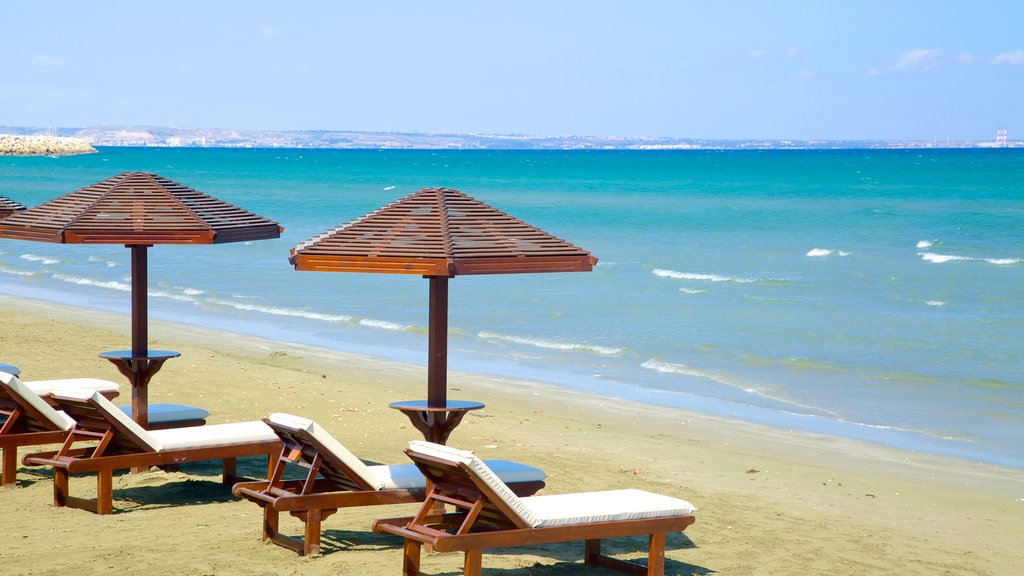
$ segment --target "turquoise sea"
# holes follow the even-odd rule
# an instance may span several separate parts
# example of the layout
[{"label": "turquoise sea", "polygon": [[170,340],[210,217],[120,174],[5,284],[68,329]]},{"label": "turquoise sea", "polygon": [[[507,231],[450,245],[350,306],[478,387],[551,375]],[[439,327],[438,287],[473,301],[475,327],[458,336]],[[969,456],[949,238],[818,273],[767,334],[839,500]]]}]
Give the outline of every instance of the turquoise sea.
[{"label": "turquoise sea", "polygon": [[[426,186],[454,187],[591,251],[601,261],[592,273],[457,277],[450,283],[450,368],[534,379],[566,387],[792,428],[859,438],[903,448],[1024,468],[1024,150],[671,151],[380,151],[103,148],[99,154],[64,158],[0,158],[0,193],[29,206],[127,170],[153,171],[278,221],[286,228],[281,240],[214,246],[158,246],[150,250],[150,316],[425,364],[427,282],[419,277],[294,272],[286,260],[296,243]],[[0,240],[0,293],[128,313],[128,251],[120,246],[69,246]]]}]

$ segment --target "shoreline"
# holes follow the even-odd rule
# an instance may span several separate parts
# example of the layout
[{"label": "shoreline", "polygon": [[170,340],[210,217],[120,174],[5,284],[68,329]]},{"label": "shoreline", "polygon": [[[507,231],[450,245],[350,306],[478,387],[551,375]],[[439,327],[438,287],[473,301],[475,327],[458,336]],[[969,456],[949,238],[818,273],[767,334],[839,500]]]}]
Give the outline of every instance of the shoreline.
[{"label": "shoreline", "polygon": [[[689,499],[698,507],[697,523],[682,535],[672,535],[667,551],[667,574],[820,574],[837,576],[858,573],[903,575],[963,574],[1008,576],[1019,571],[1018,544],[1024,535],[1024,475],[1020,471],[897,450],[851,440],[796,432],[602,397],[536,383],[453,372],[449,384],[452,397],[485,401],[487,408],[466,418],[449,443],[491,457],[517,460],[540,467],[549,474],[545,494],[634,487]],[[179,472],[115,476],[115,515],[100,517],[82,511],[52,509],[49,476],[22,467],[17,489],[0,491],[9,544],[0,550],[0,564],[20,572],[99,574],[115,569],[126,574],[248,574],[256,564],[266,573],[336,574],[359,570],[369,574],[395,573],[400,565],[401,545],[368,532],[371,519],[410,513],[410,508],[369,507],[342,511],[325,522],[325,555],[304,559],[259,540],[259,508],[233,498],[216,484],[216,468],[187,466]],[[419,434],[386,402],[421,397],[425,388],[423,367],[155,320],[149,325],[152,346],[182,351],[182,357],[168,363],[151,385],[151,402],[181,402],[208,408],[211,423],[254,419],[276,410],[312,417],[361,457],[377,462],[400,462],[402,448]],[[30,380],[89,375],[124,383],[113,367],[95,356],[101,350],[124,347],[130,323],[121,315],[0,296],[3,360],[18,365]],[[484,566],[514,576],[577,572],[580,557],[577,544],[488,553]],[[437,554],[426,557],[424,569],[455,571],[462,557]],[[45,555],[54,538],[77,551],[74,555]],[[635,542],[613,550],[635,558],[642,546]],[[91,483],[82,478],[74,485],[87,492]],[[123,387],[119,405],[128,401]]]},{"label": "shoreline", "polygon": [[[638,383],[592,378],[577,372],[548,372],[496,359],[500,368],[493,368],[495,358],[481,360],[462,359],[463,369],[453,369],[451,360],[448,372],[472,375],[496,380],[536,382],[538,386],[592,395],[610,402],[627,402],[654,408],[661,408],[759,426],[833,438],[865,442],[878,447],[916,454],[923,454],[1024,471],[1024,463],[996,452],[978,453],[969,440],[939,437],[924,431],[890,425],[875,425],[732,401],[724,398],[646,387]],[[425,343],[422,353],[401,348],[388,348],[372,342],[333,341],[256,320],[224,319],[185,311],[176,322],[165,320],[168,314],[157,306],[150,306],[150,321],[239,336],[251,336],[277,329],[286,332],[285,338],[267,340],[283,345],[301,346],[319,350],[326,354],[337,354],[359,359],[360,364],[381,361],[415,366],[417,356],[425,355]],[[69,294],[46,289],[42,292],[50,297],[34,298],[23,291],[4,294],[0,297],[38,303],[42,306],[60,306],[76,312],[119,315],[120,302],[112,306],[97,305],[86,298],[69,303],[58,298]],[[227,321],[227,327],[215,325],[221,320]],[[111,322],[109,328],[120,329],[116,322]],[[124,323],[129,321],[126,313]]]},{"label": "shoreline", "polygon": [[[956,474],[968,472],[979,477],[1019,474],[1024,478],[1024,469],[962,457],[893,447],[879,442],[826,433],[810,432],[713,413],[614,396],[534,380],[449,369],[449,390],[458,391],[469,383],[491,394],[519,399],[511,390],[554,401],[656,414],[660,417],[712,426],[733,437],[734,442],[751,430],[774,439],[792,456],[800,455],[809,445],[823,443],[870,459]],[[174,340],[183,340],[203,346],[248,355],[265,351],[273,357],[293,355],[318,364],[344,363],[356,370],[387,370],[413,376],[422,382],[425,394],[426,368],[409,362],[364,354],[341,351],[319,346],[164,320],[150,319],[150,334],[175,334]],[[122,333],[126,341],[129,337],[129,316],[101,310],[80,308],[46,301],[0,295],[0,305],[6,310],[21,310],[40,315],[57,315],[72,323]]]}]

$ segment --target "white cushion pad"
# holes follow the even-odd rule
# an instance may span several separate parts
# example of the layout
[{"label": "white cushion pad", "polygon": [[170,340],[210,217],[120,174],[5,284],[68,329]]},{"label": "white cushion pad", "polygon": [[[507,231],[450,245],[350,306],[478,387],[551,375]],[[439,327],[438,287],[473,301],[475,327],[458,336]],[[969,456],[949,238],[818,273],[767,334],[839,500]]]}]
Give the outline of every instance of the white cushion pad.
[{"label": "white cushion pad", "polygon": [[149,435],[162,445],[162,451],[205,447],[219,445],[278,440],[277,435],[265,424],[261,421],[243,422],[148,431]]},{"label": "white cushion pad", "polygon": [[15,376],[6,372],[0,372],[0,379],[11,388],[14,394],[16,394],[25,402],[30,405],[59,430],[70,430],[75,424],[74,420],[62,411],[56,410],[51,406],[37,393]]},{"label": "white cushion pad", "polygon": [[[384,489],[394,489],[398,488],[411,489],[425,487],[425,478],[414,464],[397,464],[393,465],[378,465],[369,467],[373,474],[384,480]],[[519,463],[505,460],[486,460],[485,462],[503,482],[509,483],[543,481],[546,475],[543,471],[537,468]]]},{"label": "white cushion pad", "polygon": [[116,421],[152,451],[160,451],[162,446],[152,433],[144,429],[126,415],[116,406],[98,392],[79,389],[62,389],[54,390],[54,394],[82,401],[92,400],[97,406],[99,411],[106,414],[111,419]]},{"label": "white cushion pad", "polygon": [[540,522],[534,527],[545,527],[588,524],[597,522],[631,520],[692,515],[695,509],[693,505],[684,500],[636,489],[618,490],[524,497],[520,500]]},{"label": "white cushion pad", "polygon": [[284,413],[272,413],[269,418],[271,422],[287,427],[306,431],[334,456],[345,464],[352,472],[361,477],[364,482],[378,491],[385,486],[385,479],[379,476],[343,445],[321,427],[312,420]]},{"label": "white cushion pad", "polygon": [[49,393],[55,390],[66,389],[80,389],[84,390],[97,391],[102,393],[118,391],[120,387],[117,383],[105,380],[93,378],[73,378],[69,379],[39,380],[28,382],[24,382],[24,384],[41,396]]},{"label": "white cushion pad", "polygon": [[500,498],[504,501],[511,510],[521,518],[526,525],[533,527],[539,525],[540,521],[522,501],[522,500],[509,489],[486,464],[471,452],[424,441],[413,441],[409,443],[410,449],[414,452],[433,457],[454,464],[463,463],[474,473]]}]

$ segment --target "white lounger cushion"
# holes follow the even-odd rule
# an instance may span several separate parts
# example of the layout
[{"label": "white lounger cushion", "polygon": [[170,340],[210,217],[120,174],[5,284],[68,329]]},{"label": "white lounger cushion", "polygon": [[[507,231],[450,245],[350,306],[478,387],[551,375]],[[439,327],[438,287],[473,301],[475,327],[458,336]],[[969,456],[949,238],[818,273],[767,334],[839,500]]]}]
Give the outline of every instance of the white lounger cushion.
[{"label": "white lounger cushion", "polygon": [[58,430],[70,430],[75,424],[74,420],[61,411],[56,410],[51,406],[38,394],[15,376],[5,372],[0,372],[0,379],[6,384],[27,403],[30,405],[44,417],[48,419]]},{"label": "white lounger cushion", "polygon": [[120,387],[117,383],[105,380],[93,378],[74,378],[70,379],[40,380],[23,383],[42,397],[55,390],[74,389],[80,389],[101,392],[101,393],[118,391]]},{"label": "white lounger cushion", "polygon": [[692,515],[695,509],[692,504],[684,500],[636,489],[615,490],[525,497],[520,500],[540,522],[533,527],[543,527],[577,525],[608,521],[636,520],[649,518]]},{"label": "white lounger cushion", "polygon": [[260,421],[149,431],[145,430],[99,393],[79,390],[61,390],[55,391],[58,395],[84,400],[93,400],[99,408],[137,437],[155,452],[187,448],[195,448],[225,444],[277,440],[277,436],[270,428]]},{"label": "white lounger cushion", "polygon": [[312,420],[284,413],[272,413],[268,419],[272,422],[283,426],[305,431],[324,446],[327,450],[340,460],[354,473],[375,490],[380,490],[385,487],[385,480],[373,472],[363,462]]},{"label": "white lounger cushion", "polygon": [[530,527],[543,527],[587,524],[594,522],[628,520],[658,517],[691,515],[695,509],[690,503],[683,500],[639,490],[631,489],[519,498],[500,481],[489,467],[471,452],[422,441],[412,441],[409,447],[415,452],[454,463],[463,463],[476,474]]},{"label": "white lounger cushion", "polygon": [[128,431],[133,434],[145,445],[155,452],[162,450],[162,444],[150,435],[152,434],[144,429],[125,414],[116,406],[98,392],[78,389],[61,389],[52,391],[54,394],[83,401],[93,400],[101,411],[108,413],[112,419],[117,421]]},{"label": "white lounger cushion", "polygon": [[496,495],[504,501],[528,526],[535,527],[539,525],[541,521],[532,512],[496,475],[486,464],[471,452],[424,441],[411,441],[408,446],[415,452],[453,463],[463,463],[492,489]]},{"label": "white lounger cushion", "polygon": [[[312,420],[284,413],[274,413],[268,418],[271,422],[287,427],[305,430],[355,473],[376,490],[389,489],[413,489],[425,487],[425,478],[416,466],[412,464],[378,465],[368,466]],[[500,479],[506,482],[544,481],[546,475],[541,469],[505,460],[488,461]]]},{"label": "white lounger cushion", "polygon": [[269,441],[277,441],[278,438],[274,431],[261,421],[248,421],[244,422],[188,427],[149,431],[149,435],[162,445],[162,451],[196,448],[219,445]]}]

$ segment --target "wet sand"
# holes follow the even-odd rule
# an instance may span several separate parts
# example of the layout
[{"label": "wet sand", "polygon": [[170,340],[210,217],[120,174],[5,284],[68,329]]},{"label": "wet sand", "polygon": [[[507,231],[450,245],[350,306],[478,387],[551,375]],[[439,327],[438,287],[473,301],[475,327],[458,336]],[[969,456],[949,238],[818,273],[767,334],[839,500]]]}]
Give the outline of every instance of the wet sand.
[{"label": "wet sand", "polygon": [[[540,467],[549,475],[543,494],[634,487],[685,498],[698,506],[697,522],[684,533],[668,537],[666,574],[777,574],[1010,575],[1022,573],[1020,542],[1024,541],[1024,471],[896,450],[851,440],[806,434],[568,391],[534,383],[453,372],[449,397],[485,401],[486,409],[470,413],[448,442],[486,457],[517,460]],[[260,509],[221,486],[216,463],[185,465],[180,471],[114,476],[114,515],[101,517],[79,510],[52,508],[52,483],[46,470],[20,467],[18,487],[0,491],[0,564],[3,574],[349,574],[399,574],[401,564],[401,541],[371,533],[373,518],[414,513],[415,505],[344,509],[324,522],[323,555],[305,558],[260,540]],[[150,401],[198,405],[210,410],[209,423],[253,420],[278,410],[313,418],[362,458],[379,463],[402,463],[405,443],[420,436],[402,415],[386,406],[390,401],[421,398],[425,390],[425,368],[274,341],[154,321],[150,327],[151,347],[182,351],[182,357],[168,362],[150,386]],[[0,360],[20,366],[25,380],[91,376],[124,383],[117,404],[128,404],[128,383],[96,353],[128,345],[128,317],[0,296]],[[581,574],[582,543],[494,551],[484,557],[484,573],[512,575]],[[459,573],[460,555],[435,553],[424,558],[423,570],[445,574]],[[628,558],[643,557],[645,541],[632,538],[606,546]],[[73,493],[89,495],[96,485],[90,477],[72,478]],[[298,535],[301,524],[283,517],[282,527]],[[258,472],[264,464],[255,460],[243,462],[243,471]]]}]

